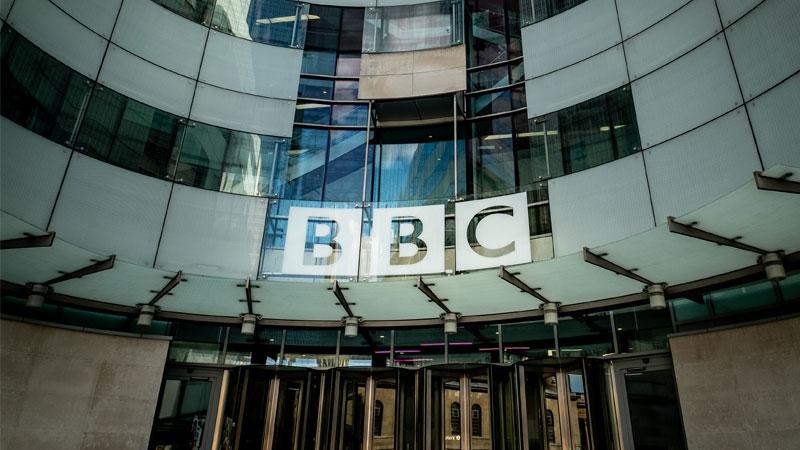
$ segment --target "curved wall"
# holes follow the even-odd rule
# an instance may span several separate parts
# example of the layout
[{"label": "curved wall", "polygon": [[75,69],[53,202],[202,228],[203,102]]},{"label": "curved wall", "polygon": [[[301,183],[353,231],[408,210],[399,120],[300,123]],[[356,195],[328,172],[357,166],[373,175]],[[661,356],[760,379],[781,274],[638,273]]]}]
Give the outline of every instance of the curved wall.
[{"label": "curved wall", "polygon": [[30,0],[12,6],[7,21],[14,29],[45,51],[87,77],[141,102],[180,116],[235,130],[290,138],[302,57],[301,49],[274,46],[221,33],[182,17],[149,0],[125,0],[113,2]]},{"label": "curved wall", "polygon": [[797,103],[800,63],[800,45],[797,31],[800,2],[773,0],[758,2],[738,2],[706,0],[668,1],[589,0],[561,14],[523,28],[528,116],[534,118],[568,106],[630,82],[644,153],[550,181],[549,186],[555,251],[556,257],[578,251],[582,247],[612,242],[666,222],[666,217],[687,213],[724,195],[749,179],[753,172],[779,164],[794,165],[800,163],[800,153],[789,150],[798,128],[789,123],[800,111]]},{"label": "curved wall", "polygon": [[[527,82],[528,116],[532,118],[571,106],[630,82],[644,151],[591,169],[549,181],[556,257],[575,253],[585,246],[598,246],[651,229],[670,215],[680,215],[700,207],[742,185],[754,171],[777,164],[800,165],[796,149],[799,86],[800,46],[794,44],[798,3],[766,0],[719,31],[736,13],[711,10],[711,0],[694,0],[669,11],[661,2],[649,2],[650,8],[632,6],[633,2],[590,0],[559,15],[525,28]],[[3,184],[2,210],[41,229],[58,229],[59,238],[100,254],[116,253],[122,262],[202,275],[242,278],[257,275],[267,204],[267,199],[202,190],[133,173],[85,156],[40,137],[3,118]],[[155,103],[167,111],[185,111],[198,120],[257,132],[291,136],[292,114],[280,112],[285,103],[292,112],[300,70],[286,70],[264,62],[281,52],[294,56],[299,50],[273,47],[210,31],[147,0],[124,0],[108,32],[108,15],[83,20],[94,32],[48,1],[35,0],[42,14],[34,14],[19,2],[10,9],[9,23],[73,68],[146,103]],[[160,43],[125,35],[141,31],[149,19],[199,36],[205,47],[197,55],[193,41],[185,51],[163,44],[172,40],[165,30],[150,30],[165,39]],[[86,42],[101,39],[101,60],[93,70],[92,45],[78,52],[53,24],[87,37]],[[575,41],[557,39],[577,24],[586,24]],[[751,70],[762,48],[772,48],[760,70]],[[616,26],[601,7],[619,8]],[[253,76],[271,66],[276,79]],[[70,14],[91,16],[89,8],[73,8]],[[665,52],[663,42],[674,42],[679,51]],[[552,53],[539,41],[548,42],[561,50]],[[125,32],[125,22],[140,26]],[[260,95],[286,93],[281,99]],[[612,23],[612,33],[598,27]],[[226,73],[228,63],[240,69]],[[428,318],[434,313],[413,311]],[[379,291],[380,285],[360,289]],[[517,309],[528,306],[521,298]]]}]

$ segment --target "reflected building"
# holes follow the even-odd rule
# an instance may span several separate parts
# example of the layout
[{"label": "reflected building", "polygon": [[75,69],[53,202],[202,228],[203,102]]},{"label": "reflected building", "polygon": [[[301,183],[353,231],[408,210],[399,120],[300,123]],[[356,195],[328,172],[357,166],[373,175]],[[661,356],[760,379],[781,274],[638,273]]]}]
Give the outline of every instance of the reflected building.
[{"label": "reflected building", "polygon": [[800,448],[798,313],[800,309],[800,134],[800,0],[645,0],[8,0],[0,3],[0,265],[1,291],[0,447],[50,449],[248,450],[518,450]]}]

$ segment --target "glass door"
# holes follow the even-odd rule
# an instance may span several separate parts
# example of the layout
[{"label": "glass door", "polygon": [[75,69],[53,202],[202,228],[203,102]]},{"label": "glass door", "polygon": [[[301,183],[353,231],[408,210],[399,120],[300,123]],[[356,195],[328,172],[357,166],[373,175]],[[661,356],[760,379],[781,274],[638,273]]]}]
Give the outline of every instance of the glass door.
[{"label": "glass door", "polygon": [[554,361],[552,365],[543,365],[535,364],[520,366],[518,372],[520,391],[520,407],[524,420],[522,431],[523,448],[527,450],[592,450],[591,431],[589,420],[588,406],[583,369],[579,362]]},{"label": "glass door", "polygon": [[618,436],[624,450],[642,449],[653,450],[685,450],[686,446],[679,403],[671,360],[668,355],[654,355],[611,362],[613,382],[618,410]]},{"label": "glass door", "polygon": [[211,450],[215,431],[215,424],[219,402],[222,371],[185,368],[170,368],[165,375],[149,448],[155,450]]}]

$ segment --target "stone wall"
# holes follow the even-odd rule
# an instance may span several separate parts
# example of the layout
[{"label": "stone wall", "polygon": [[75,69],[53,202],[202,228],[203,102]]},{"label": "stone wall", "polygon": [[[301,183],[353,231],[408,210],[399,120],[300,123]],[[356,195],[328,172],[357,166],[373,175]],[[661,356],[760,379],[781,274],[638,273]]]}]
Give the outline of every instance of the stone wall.
[{"label": "stone wall", "polygon": [[169,341],[101,334],[2,320],[0,324],[0,449],[69,450],[98,449],[121,450],[147,448],[168,348]]},{"label": "stone wall", "polygon": [[717,331],[672,337],[670,342],[686,435],[689,449],[800,449],[800,317],[783,320]]}]

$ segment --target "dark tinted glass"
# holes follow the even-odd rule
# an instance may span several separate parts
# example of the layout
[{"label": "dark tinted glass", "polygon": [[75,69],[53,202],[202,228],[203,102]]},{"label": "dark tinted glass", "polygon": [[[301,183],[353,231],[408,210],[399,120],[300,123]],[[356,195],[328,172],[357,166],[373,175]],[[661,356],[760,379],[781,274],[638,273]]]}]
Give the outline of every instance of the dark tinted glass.
[{"label": "dark tinted glass", "polygon": [[314,50],[304,49],[301,72],[308,74],[330,75],[334,75],[336,70],[336,62],[337,54],[335,50]]},{"label": "dark tinted glass", "polygon": [[366,126],[367,122],[368,106],[365,104],[357,104],[353,105],[333,105],[332,118],[332,125],[343,125]]},{"label": "dark tinted glass", "polygon": [[483,196],[488,196],[489,194],[513,191],[515,184],[515,172],[511,117],[506,117],[476,121],[472,123],[471,134],[469,145],[472,168],[472,184],[474,193]]},{"label": "dark tinted glass", "polygon": [[328,103],[315,102],[311,101],[298,101],[296,106],[294,122],[299,123],[325,125],[329,125],[331,120],[332,105]]},{"label": "dark tinted glass", "polygon": [[342,8],[342,26],[339,44],[339,50],[347,52],[361,52],[362,38],[364,22],[364,9],[360,8]]},{"label": "dark tinted glass", "polygon": [[168,174],[168,166],[178,136],[179,118],[173,115],[127,98],[120,94],[102,86],[97,86],[92,93],[79,133],[76,146],[78,150],[89,155],[135,171],[160,178],[165,178]]},{"label": "dark tinted glass", "polygon": [[469,89],[473,91],[478,90],[489,89],[504,86],[509,83],[508,68],[505,64],[498,67],[494,67],[469,73],[468,77]]},{"label": "dark tinted glass", "polygon": [[330,149],[327,163],[324,200],[329,201],[349,201],[360,202],[362,198],[362,193],[364,162],[364,150],[366,138],[366,131],[346,130],[331,130]]},{"label": "dark tinted glass", "polygon": [[468,0],[467,5],[469,16],[466,22],[471,29],[469,44],[470,67],[478,66],[506,60],[508,59],[507,48],[505,8],[505,0]]},{"label": "dark tinted glass", "polygon": [[332,99],[334,82],[332,80],[301,77],[298,89],[298,97],[320,99]]},{"label": "dark tinted glass", "polygon": [[553,177],[587,169],[632,154],[640,149],[640,140],[630,88],[626,86],[598,97],[547,115],[529,120],[528,131],[517,134],[519,147],[518,156],[522,184],[534,182],[541,178]]},{"label": "dark tinted glass", "polygon": [[282,197],[289,199],[321,200],[329,132],[325,130],[295,127],[290,149],[283,165],[283,172],[279,177],[285,184]]},{"label": "dark tinted glass", "polygon": [[91,89],[91,81],[75,72],[42,51],[6,25],[0,34],[2,41],[2,73],[1,93],[2,115],[27,128],[56,142],[69,144],[81,108]]},{"label": "dark tinted glass", "polygon": [[479,95],[469,96],[470,114],[473,117],[483,116],[497,113],[506,112],[511,110],[511,95],[508,89],[501,90]]},{"label": "dark tinted glass", "polygon": [[337,100],[356,100],[358,97],[358,81],[344,80],[337,80],[335,84],[334,98]]}]

